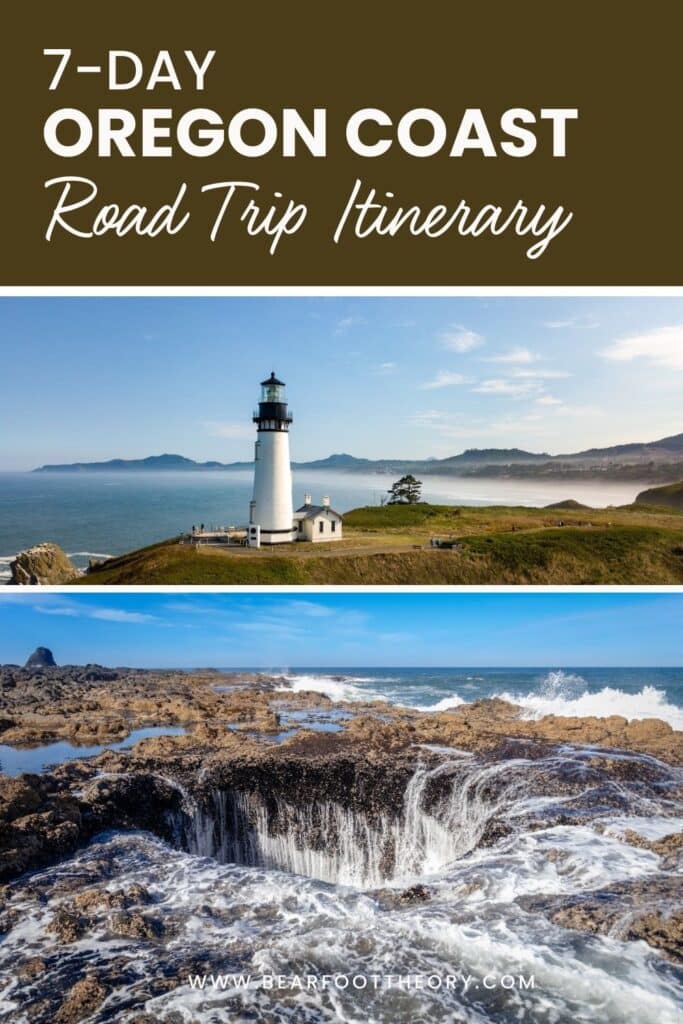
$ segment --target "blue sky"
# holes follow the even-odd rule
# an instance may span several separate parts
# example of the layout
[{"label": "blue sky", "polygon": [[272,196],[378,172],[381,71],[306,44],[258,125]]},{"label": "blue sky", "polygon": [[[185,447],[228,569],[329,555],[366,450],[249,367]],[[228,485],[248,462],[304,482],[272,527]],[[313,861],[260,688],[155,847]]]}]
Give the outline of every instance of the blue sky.
[{"label": "blue sky", "polygon": [[339,450],[366,457],[442,457],[470,447],[515,446],[555,453],[591,446],[652,439],[683,430],[680,397],[683,384],[683,298],[330,298],[0,298],[0,355],[4,385],[0,413],[0,469],[27,469],[46,462],[138,457],[170,450],[198,459],[250,459],[253,434],[251,415],[261,379],[274,368],[287,382],[295,420],[292,436],[293,458],[307,461]]},{"label": "blue sky", "polygon": [[612,593],[490,593],[254,594],[43,594],[27,591],[0,594],[0,663],[23,663],[36,645],[51,647],[58,662],[161,667],[260,667],[279,670],[292,666],[544,666],[682,666],[681,624],[683,595]]}]

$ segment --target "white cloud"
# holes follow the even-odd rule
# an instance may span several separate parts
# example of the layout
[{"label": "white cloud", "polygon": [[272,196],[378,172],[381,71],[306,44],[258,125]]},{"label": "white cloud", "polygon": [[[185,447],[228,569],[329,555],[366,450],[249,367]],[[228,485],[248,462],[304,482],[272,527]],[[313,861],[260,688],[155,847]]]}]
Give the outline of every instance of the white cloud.
[{"label": "white cloud", "polygon": [[159,621],[157,617],[151,614],[132,612],[128,612],[123,610],[102,608],[103,609],[96,609],[89,613],[89,617],[95,619],[121,623],[146,623]]},{"label": "white cloud", "polygon": [[293,599],[278,604],[272,607],[271,611],[275,614],[288,615],[293,614],[304,615],[310,617],[329,617],[334,614],[333,609],[325,605],[312,601]]},{"label": "white cloud", "polygon": [[466,328],[462,325],[453,325],[452,327],[444,331],[439,335],[439,339],[444,348],[459,353],[465,353],[470,351],[483,345],[485,340],[483,336],[473,331]]},{"label": "white cloud", "polygon": [[203,425],[207,433],[211,436],[229,440],[250,440],[253,436],[253,427],[246,423],[238,421],[206,421]]},{"label": "white cloud", "polygon": [[543,417],[540,412],[530,412],[507,419],[495,420],[488,419],[474,420],[470,419],[464,420],[458,416],[433,410],[427,410],[414,414],[410,419],[411,424],[417,427],[427,429],[451,442],[459,441],[466,446],[470,446],[474,440],[487,440],[510,436],[515,438],[516,444],[523,428],[541,421]]},{"label": "white cloud", "polygon": [[92,606],[93,605],[72,601],[52,601],[46,597],[43,603],[33,605],[34,611],[47,615],[94,619],[126,624],[141,624],[161,621],[157,616],[145,613],[131,612],[120,609]]},{"label": "white cloud", "polygon": [[675,370],[683,370],[683,324],[662,327],[617,340],[599,353],[603,358],[617,362],[629,362],[639,359],[644,359],[657,366]]},{"label": "white cloud", "polygon": [[397,369],[397,364],[394,362],[388,361],[379,364],[376,368],[375,372],[381,375],[388,375],[394,373]]},{"label": "white cloud", "polygon": [[436,426],[449,419],[448,414],[435,410],[426,410],[412,414],[410,418],[410,423],[416,426],[425,427],[429,427]]},{"label": "white cloud", "polygon": [[450,371],[439,370],[433,379],[420,385],[420,389],[429,390],[461,385],[469,382],[468,378],[459,373]]},{"label": "white cloud", "polygon": [[538,405],[547,406],[559,406],[563,404],[561,400],[551,395],[548,394],[540,396],[536,401]]},{"label": "white cloud", "polygon": [[[591,405],[582,405],[578,404],[562,403],[558,410],[562,416],[578,418],[585,421],[589,417],[604,417],[610,414],[604,407],[599,407]],[[622,443],[620,438],[611,443]]]},{"label": "white cloud", "polygon": [[352,328],[366,323],[366,319],[356,316],[350,315],[340,319],[335,326],[335,334],[339,335],[345,333]]},{"label": "white cloud", "polygon": [[505,378],[496,378],[483,381],[471,390],[476,393],[520,397],[527,395],[539,387],[532,381],[516,381]]},{"label": "white cloud", "polygon": [[486,358],[487,362],[510,364],[529,364],[535,362],[540,358],[538,354],[534,353],[529,349],[525,347],[515,347],[504,353]]},{"label": "white cloud", "polygon": [[293,640],[301,638],[307,633],[301,626],[291,622],[269,618],[259,618],[232,622],[230,628],[250,633],[255,633],[263,636],[283,638]]},{"label": "white cloud", "polygon": [[538,368],[532,369],[514,369],[511,374],[514,378],[533,380],[556,379],[565,379],[573,376],[569,372],[558,370]]},{"label": "white cloud", "polygon": [[47,615],[73,617],[80,617],[83,613],[78,609],[74,607],[57,605],[53,606],[34,605],[33,607],[36,612]]},{"label": "white cloud", "polygon": [[551,329],[593,329],[599,326],[598,320],[590,314],[586,314],[562,319],[547,321],[542,324],[543,327]]}]

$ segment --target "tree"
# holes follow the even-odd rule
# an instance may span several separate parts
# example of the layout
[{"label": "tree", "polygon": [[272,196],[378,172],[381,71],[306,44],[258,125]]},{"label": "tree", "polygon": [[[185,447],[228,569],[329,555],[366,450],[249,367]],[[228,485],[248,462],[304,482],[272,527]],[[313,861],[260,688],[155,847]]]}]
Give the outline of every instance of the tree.
[{"label": "tree", "polygon": [[414,504],[420,501],[422,482],[418,480],[411,474],[407,474],[394,483],[387,493],[390,495],[388,504]]}]

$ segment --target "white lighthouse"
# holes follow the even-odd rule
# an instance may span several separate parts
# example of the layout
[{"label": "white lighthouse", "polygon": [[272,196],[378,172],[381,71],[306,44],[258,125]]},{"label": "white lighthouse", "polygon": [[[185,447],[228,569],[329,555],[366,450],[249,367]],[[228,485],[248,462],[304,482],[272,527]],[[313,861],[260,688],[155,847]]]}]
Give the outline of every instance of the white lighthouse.
[{"label": "white lighthouse", "polygon": [[261,394],[258,410],[254,412],[253,420],[257,425],[253,498],[250,504],[248,543],[255,546],[290,542],[296,538],[298,529],[294,524],[289,443],[289,427],[293,419],[287,407],[285,384],[271,373],[271,377],[261,383]]}]

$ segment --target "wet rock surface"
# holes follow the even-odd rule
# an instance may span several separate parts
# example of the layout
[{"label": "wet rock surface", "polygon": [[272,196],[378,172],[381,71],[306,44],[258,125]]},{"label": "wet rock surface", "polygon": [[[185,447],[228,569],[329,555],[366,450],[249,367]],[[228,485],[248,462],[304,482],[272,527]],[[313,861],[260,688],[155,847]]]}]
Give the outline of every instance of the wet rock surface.
[{"label": "wet rock surface", "polygon": [[59,1024],[76,1024],[93,1014],[103,1001],[106,995],[106,988],[93,975],[79,981],[71,988],[53,1018]]},{"label": "wet rock surface", "polygon": [[525,897],[519,901],[527,910],[546,912],[553,922],[563,927],[596,934],[604,934],[624,940],[643,940],[676,963],[683,963],[683,877],[671,876],[616,884],[575,896],[560,898]]},{"label": "wet rock surface", "polygon": [[81,575],[62,549],[54,543],[45,542],[34,546],[18,553],[15,559],[10,562],[11,575],[9,585],[23,586],[32,585],[58,585],[72,582]]},{"label": "wet rock surface", "polygon": [[[18,748],[64,740],[77,744],[119,742],[139,727],[183,725],[184,734],[143,739],[126,750],[104,750],[97,756],[65,762],[44,773],[0,778],[0,903],[7,903],[0,927],[9,933],[21,919],[22,899],[44,899],[34,871],[79,857],[79,871],[51,881],[50,900],[57,903],[46,927],[57,946],[76,949],[94,933],[152,948],[171,942],[178,924],[161,909],[149,883],[132,875],[122,883],[97,836],[152,833],[172,850],[182,850],[226,864],[283,868],[302,875],[377,888],[379,904],[400,913],[430,906],[440,892],[418,875],[473,856],[509,857],[537,834],[557,833],[557,844],[543,853],[543,863],[563,879],[575,869],[562,843],[566,831],[601,836],[617,858],[632,855],[654,875],[570,894],[520,896],[518,905],[566,930],[645,942],[672,963],[680,954],[683,894],[673,875],[679,868],[683,834],[674,828],[651,839],[629,826],[614,838],[600,822],[618,816],[657,814],[674,820],[683,799],[683,737],[659,720],[629,722],[621,717],[524,719],[516,706],[494,698],[432,714],[377,701],[336,704],[318,692],[293,692],[283,677],[211,671],[184,672],[41,664],[0,668],[0,739]],[[35,1019],[77,1021],[96,1013],[111,985],[91,972],[45,1003]],[[487,875],[473,867],[453,889],[455,901],[486,891]],[[20,965],[25,976],[41,971],[39,953]],[[388,890],[387,881],[413,874],[419,878]],[[167,976],[155,978],[155,993],[169,984]]]}]

